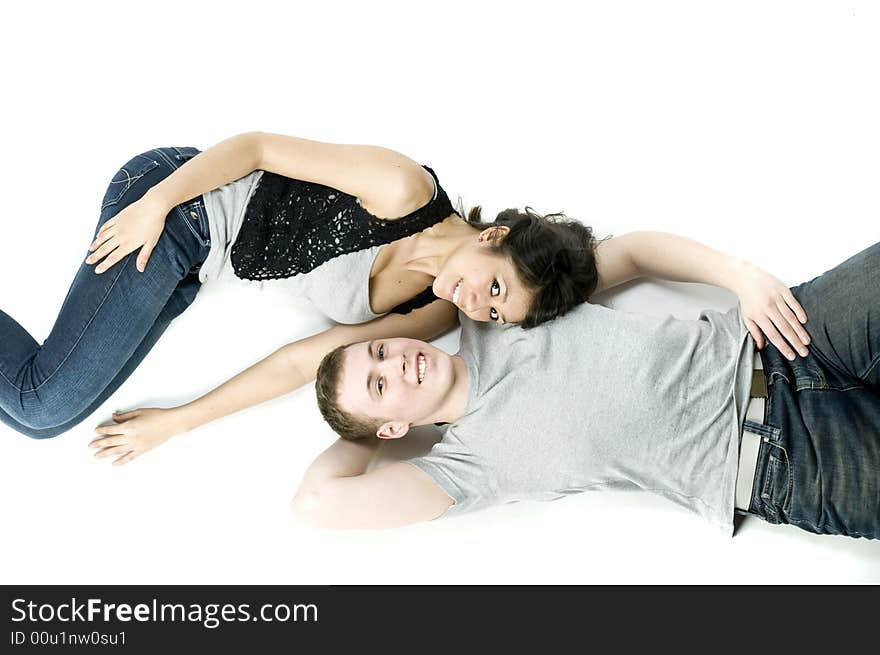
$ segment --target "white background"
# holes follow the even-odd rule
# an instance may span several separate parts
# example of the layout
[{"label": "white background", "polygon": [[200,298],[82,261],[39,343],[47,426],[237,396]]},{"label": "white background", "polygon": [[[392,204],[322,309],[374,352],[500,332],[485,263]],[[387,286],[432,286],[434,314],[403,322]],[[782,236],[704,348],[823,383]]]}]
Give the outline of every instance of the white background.
[{"label": "white background", "polygon": [[[563,210],[593,226],[600,237],[644,228],[678,233],[757,263],[790,285],[812,278],[878,240],[880,14],[871,2],[415,3],[152,2],[17,3],[5,9],[0,54],[2,63],[0,305],[42,341],[49,330],[80,259],[85,257],[106,185],[121,164],[140,151],[167,145],[207,147],[235,133],[256,129],[324,140],[388,145],[434,167],[449,194],[492,211],[529,204],[544,212]],[[119,392],[85,423],[57,439],[38,443],[0,425],[0,583],[382,583],[817,582],[880,581],[880,543],[812,534],[750,519],[731,540],[697,517],[658,497],[637,493],[590,493],[551,503],[520,503],[462,517],[386,532],[328,532],[305,528],[292,520],[287,507],[306,465],[334,439],[315,408],[312,387],[189,433],[121,469],[90,459],[91,429],[116,409],[179,404],[201,394],[279,346],[328,325],[307,308],[273,292],[209,284]],[[647,281],[629,285],[605,301],[616,308],[695,319],[703,307],[727,308],[737,303],[734,294],[708,286]],[[440,343],[455,352],[457,333]]]}]

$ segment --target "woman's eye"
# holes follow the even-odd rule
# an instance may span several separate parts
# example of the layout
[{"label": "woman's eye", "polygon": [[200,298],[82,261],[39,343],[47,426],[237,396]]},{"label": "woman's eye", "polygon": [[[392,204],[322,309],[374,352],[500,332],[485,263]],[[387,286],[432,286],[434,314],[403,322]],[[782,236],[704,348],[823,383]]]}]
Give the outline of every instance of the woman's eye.
[{"label": "woman's eye", "polygon": [[497,311],[493,308],[491,308],[490,311],[490,316],[491,320],[496,321],[498,320],[499,316]]},{"label": "woman's eye", "polygon": [[378,357],[381,362],[384,358],[384,344],[380,345],[377,352],[378,352]]},{"label": "woman's eye", "polygon": [[381,377],[377,382],[377,390],[379,395],[381,396],[385,387],[384,381]]},{"label": "woman's eye", "polygon": [[490,291],[490,295],[494,297],[500,294],[500,286],[497,280],[494,280],[491,286]]}]

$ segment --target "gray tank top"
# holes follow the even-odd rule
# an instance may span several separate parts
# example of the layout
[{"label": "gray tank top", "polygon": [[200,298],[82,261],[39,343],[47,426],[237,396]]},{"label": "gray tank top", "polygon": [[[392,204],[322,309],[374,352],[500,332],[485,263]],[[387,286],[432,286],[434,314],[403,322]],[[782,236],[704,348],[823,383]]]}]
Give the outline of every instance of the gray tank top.
[{"label": "gray tank top", "polygon": [[203,195],[209,224],[211,244],[209,253],[199,272],[200,281],[204,283],[212,280],[235,281],[240,284],[263,286],[268,285],[307,299],[321,312],[338,323],[356,324],[371,320],[381,315],[372,311],[369,299],[369,282],[372,266],[382,245],[335,257],[307,273],[287,278],[262,281],[242,280],[235,275],[231,260],[231,251],[243,223],[246,207],[264,171],[259,170]]}]

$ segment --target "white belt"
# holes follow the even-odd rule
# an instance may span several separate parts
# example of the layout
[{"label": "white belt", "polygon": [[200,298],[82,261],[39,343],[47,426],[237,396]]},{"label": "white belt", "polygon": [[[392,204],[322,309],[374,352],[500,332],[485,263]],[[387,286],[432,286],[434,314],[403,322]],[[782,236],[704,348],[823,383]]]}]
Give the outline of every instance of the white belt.
[{"label": "white belt", "polygon": [[[761,440],[761,436],[743,428],[740,444],[739,457],[735,491],[735,508],[748,512],[752,497],[756,469]],[[764,424],[765,397],[753,397],[748,400],[746,415],[746,419],[756,423]],[[754,369],[763,369],[759,349],[754,350]]]}]

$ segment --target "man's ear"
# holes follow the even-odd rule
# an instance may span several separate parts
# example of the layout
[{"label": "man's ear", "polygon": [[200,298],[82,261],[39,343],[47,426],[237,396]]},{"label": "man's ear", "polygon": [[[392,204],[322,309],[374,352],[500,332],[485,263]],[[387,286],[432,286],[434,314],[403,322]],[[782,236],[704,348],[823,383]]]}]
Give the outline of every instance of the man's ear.
[{"label": "man's ear", "polygon": [[381,439],[395,439],[403,437],[407,434],[410,427],[408,423],[399,421],[389,421],[382,424],[377,430],[376,435]]},{"label": "man's ear", "polygon": [[506,237],[510,230],[509,226],[504,225],[502,226],[495,226],[484,229],[480,234],[480,238],[483,243],[492,244],[496,244]]}]

